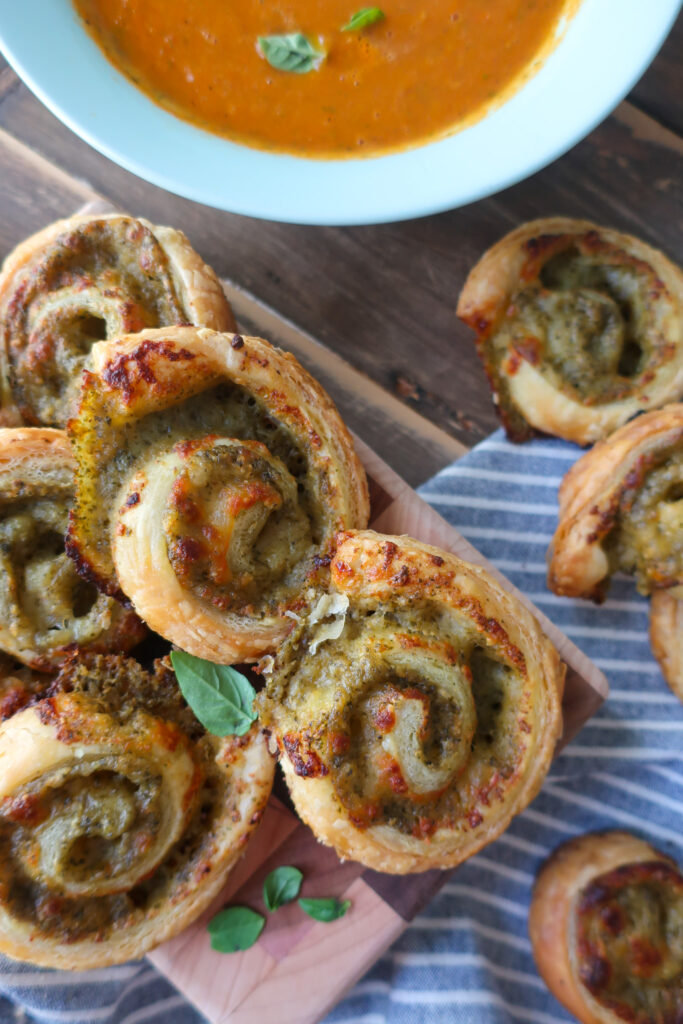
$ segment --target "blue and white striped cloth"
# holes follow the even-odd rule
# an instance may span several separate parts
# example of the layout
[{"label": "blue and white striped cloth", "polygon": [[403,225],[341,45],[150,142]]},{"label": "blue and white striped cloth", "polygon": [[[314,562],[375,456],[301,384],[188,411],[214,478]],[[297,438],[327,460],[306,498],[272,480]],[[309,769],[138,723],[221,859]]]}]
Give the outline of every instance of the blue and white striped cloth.
[{"label": "blue and white striped cloth", "polygon": [[[535,873],[553,848],[568,838],[586,831],[615,827],[634,830],[680,862],[683,858],[683,707],[667,687],[650,652],[648,640],[648,602],[637,594],[630,579],[616,578],[602,607],[550,595],[545,584],[545,551],[556,524],[556,494],[561,477],[581,453],[575,446],[549,439],[514,447],[498,432],[424,486],[420,492],[581,647],[606,673],[612,686],[610,699],[554,764],[542,793],[497,842],[463,865],[395,945],[327,1018],[327,1024],[484,1024],[564,1024],[573,1020],[546,990],[534,967],[527,931],[528,904]],[[0,959],[0,1023],[51,1024],[200,1024],[202,1018],[148,965],[140,964],[74,975],[40,971]]]}]

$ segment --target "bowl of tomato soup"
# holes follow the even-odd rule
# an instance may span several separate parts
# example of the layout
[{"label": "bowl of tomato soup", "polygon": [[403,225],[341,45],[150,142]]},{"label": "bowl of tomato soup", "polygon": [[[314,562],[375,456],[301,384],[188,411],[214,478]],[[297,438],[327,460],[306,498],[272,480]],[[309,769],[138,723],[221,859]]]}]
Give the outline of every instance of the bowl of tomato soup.
[{"label": "bowl of tomato soup", "polygon": [[238,213],[277,220],[327,224],[371,223],[412,217],[464,204],[504,188],[550,162],[582,137],[619,102],[656,53],[680,8],[680,0],[619,0],[617,20],[614,0],[382,0],[378,6],[364,6],[353,0],[26,0],[0,13],[0,47],[30,88],[69,126],[99,150],[134,173],[183,196]]}]

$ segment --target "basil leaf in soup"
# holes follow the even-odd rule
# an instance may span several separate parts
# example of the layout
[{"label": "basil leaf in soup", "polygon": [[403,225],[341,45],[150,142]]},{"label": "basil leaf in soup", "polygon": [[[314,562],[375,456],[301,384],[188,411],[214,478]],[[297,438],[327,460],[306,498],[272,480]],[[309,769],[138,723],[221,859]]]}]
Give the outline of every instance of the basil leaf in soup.
[{"label": "basil leaf in soup", "polygon": [[259,38],[258,43],[260,51],[270,65],[279,70],[302,74],[318,68],[325,55],[314,47],[304,34],[299,32],[280,35],[275,35]]},{"label": "basil leaf in soup", "polygon": [[367,7],[361,9],[354,13],[347,24],[342,27],[342,31],[346,32],[353,31],[359,31],[385,18],[384,12],[378,7]]},{"label": "basil leaf in soup", "polygon": [[258,716],[253,710],[254,690],[247,678],[230,666],[221,666],[181,651],[172,651],[171,660],[181,692],[197,718],[207,731],[219,737],[230,735],[244,736]]}]

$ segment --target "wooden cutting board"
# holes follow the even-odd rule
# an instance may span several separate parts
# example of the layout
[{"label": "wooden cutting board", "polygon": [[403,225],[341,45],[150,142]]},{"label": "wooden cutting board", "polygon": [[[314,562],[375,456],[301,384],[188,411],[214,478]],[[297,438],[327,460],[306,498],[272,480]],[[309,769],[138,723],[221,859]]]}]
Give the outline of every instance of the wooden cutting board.
[{"label": "wooden cutting board", "polygon": [[[415,379],[423,410],[433,404],[440,422],[455,422],[461,413],[477,414],[487,401],[467,365],[463,401],[444,402],[442,389],[423,395],[420,383],[431,382],[428,370],[450,358],[452,311],[457,284],[478,254],[512,225],[543,210],[564,212],[630,230],[675,253],[678,240],[675,184],[682,139],[628,103],[569,155],[529,181],[491,199],[439,217],[403,225],[349,230],[301,229],[254,222],[183,202],[120,170],[70,135],[17,81],[0,60],[0,195],[4,204],[0,235],[2,256],[24,236],[97,195],[87,179],[135,213],[182,226],[205,255],[226,251],[222,265],[274,296],[287,295],[288,309],[306,311],[306,301],[291,300],[297,289],[322,309],[309,322],[335,324],[329,334],[339,350],[349,331],[352,357],[388,383],[405,371],[409,389]],[[266,820],[215,909],[244,885],[237,898],[256,907],[264,860],[306,866],[306,890],[312,895],[339,895],[353,887],[354,911],[333,925],[312,925],[305,936],[297,927],[297,908],[283,908],[271,919],[258,947],[246,954],[221,957],[211,952],[203,930],[204,920],[155,954],[154,959],[211,1021],[304,1022],[320,1017],[402,931],[411,910],[395,906],[395,880],[358,870],[352,880],[339,865],[282,806],[272,801]],[[261,334],[295,354],[332,394],[344,418],[375,451],[416,483],[465,452],[462,445],[242,289],[225,282],[228,295],[244,331]],[[593,666],[574,659],[568,643],[564,655],[578,671],[570,676],[565,697],[566,741],[607,695],[605,680]],[[667,62],[641,83],[641,104],[679,128],[673,75],[675,43],[672,39]],[[409,876],[400,883],[419,909],[446,877]],[[442,521],[418,502],[411,503],[416,519],[404,527],[419,537]],[[412,376],[409,372],[426,340],[432,343],[432,357]],[[388,325],[373,348],[377,309]],[[340,301],[320,303],[328,284]],[[389,356],[386,344],[394,331],[399,343]],[[344,315],[343,302],[352,303],[361,314]],[[285,845],[289,837],[302,839],[301,848]],[[449,530],[450,546],[463,543]],[[378,372],[388,362],[392,374]]]},{"label": "wooden cutting board", "polygon": [[[260,828],[220,897],[190,928],[149,955],[156,967],[214,1024],[313,1024],[321,1019],[397,937],[452,874],[436,871],[398,878],[379,874],[353,862],[342,863],[332,851],[317,843],[311,832],[277,797],[272,797]],[[438,446],[453,460],[465,452],[465,448],[387,394],[323,346],[229,281],[223,284],[243,332],[257,334],[290,351],[326,386],[349,424],[374,437],[385,450],[387,445]],[[374,450],[356,436],[356,447],[369,475],[372,509],[371,526],[381,532],[410,535],[450,551],[467,560],[485,565],[533,611],[569,666],[563,702],[564,730],[560,747],[571,739],[604,701],[608,691],[606,678],[589,659],[410,487]],[[205,924],[224,905],[239,902],[263,913],[262,881],[277,865],[297,865],[304,873],[302,896],[334,896],[352,901],[352,909],[334,924],[320,924],[305,916],[295,902],[270,915],[258,943],[246,952],[225,955],[212,951]]]},{"label": "wooden cutting board", "polygon": [[[321,846],[287,806],[273,795],[257,833],[217,901],[190,928],[149,955],[156,967],[214,1024],[316,1024],[398,936],[453,873],[436,871],[401,877],[383,875],[352,862],[341,863],[333,851]],[[346,422],[356,430],[355,444],[369,476],[372,508],[371,526],[382,533],[408,534],[487,567],[532,610],[568,665],[563,707],[565,728],[559,746],[568,742],[594,713],[609,693],[606,679],[593,663],[399,476],[377,452],[390,456],[394,445],[409,449],[414,461],[423,456],[428,465],[436,450],[441,465],[461,457],[466,448],[377,386],[329,350],[242,289],[225,280],[224,287],[243,333],[257,334],[293,353],[333,396]],[[304,872],[302,896],[335,896],[353,903],[347,915],[332,924],[320,924],[305,916],[295,902],[268,916],[267,925],[257,943],[246,952],[227,955],[211,951],[206,922],[227,903],[243,903],[263,913],[262,886],[267,873],[282,864],[294,864]],[[83,206],[78,212],[110,212],[114,207],[98,199]]]},{"label": "wooden cutting board", "polygon": [[[312,834],[278,799],[272,797],[263,821],[245,855],[214,905],[183,934],[153,952],[149,958],[188,999],[214,1024],[313,1024],[326,1014],[395,939],[453,873],[437,871],[399,877],[379,874],[352,862],[341,863],[333,851],[317,843]],[[372,526],[380,532],[407,534],[446,549],[467,560],[485,565],[532,610],[568,664],[561,746],[570,740],[607,697],[607,680],[585,655],[483,558],[481,554],[425,502],[367,446],[356,438],[357,448],[369,475],[372,504]],[[303,896],[334,896],[352,901],[348,915],[331,924],[315,923],[294,902],[270,916],[258,943],[248,951],[224,956],[211,950],[205,923],[226,903],[245,904],[264,913],[261,891],[264,877],[277,866],[288,863],[304,872]]]}]

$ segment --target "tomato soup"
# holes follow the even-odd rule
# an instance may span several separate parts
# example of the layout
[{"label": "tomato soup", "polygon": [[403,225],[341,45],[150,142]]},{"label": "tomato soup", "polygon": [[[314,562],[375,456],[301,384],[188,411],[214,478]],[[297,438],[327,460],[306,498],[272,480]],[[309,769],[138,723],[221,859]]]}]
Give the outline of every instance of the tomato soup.
[{"label": "tomato soup", "polygon": [[112,63],[165,109],[214,133],[256,147],[316,157],[363,156],[407,148],[454,131],[482,116],[531,75],[554,44],[561,23],[579,0],[382,0],[378,8],[362,8],[356,0],[73,0],[87,28]]}]

